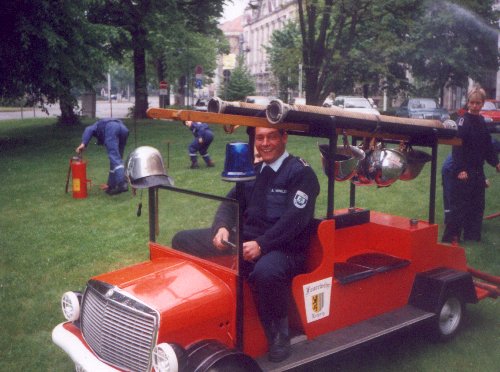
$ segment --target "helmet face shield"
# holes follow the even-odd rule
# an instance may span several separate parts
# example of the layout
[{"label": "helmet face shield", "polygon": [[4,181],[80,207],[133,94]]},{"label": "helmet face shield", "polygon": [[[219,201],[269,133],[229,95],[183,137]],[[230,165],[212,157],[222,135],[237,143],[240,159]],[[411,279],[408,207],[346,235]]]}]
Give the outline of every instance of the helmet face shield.
[{"label": "helmet face shield", "polygon": [[149,188],[163,185],[166,186],[171,186],[175,183],[172,178],[168,176],[164,167],[163,160],[160,152],[156,148],[149,146],[141,146],[132,151],[129,155],[126,162],[126,172],[131,186],[135,188]]}]

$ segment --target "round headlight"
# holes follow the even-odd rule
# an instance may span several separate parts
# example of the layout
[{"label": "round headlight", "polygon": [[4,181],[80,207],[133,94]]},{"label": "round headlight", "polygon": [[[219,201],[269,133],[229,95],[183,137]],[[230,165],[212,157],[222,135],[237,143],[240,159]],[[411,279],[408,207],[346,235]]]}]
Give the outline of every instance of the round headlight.
[{"label": "round headlight", "polygon": [[67,292],[62,295],[61,303],[62,311],[65,317],[69,321],[75,321],[79,319],[80,313],[80,303],[77,294],[74,292]]},{"label": "round headlight", "polygon": [[155,346],[153,350],[152,358],[153,366],[156,372],[178,372],[178,362],[176,354],[172,346],[167,343],[162,343]]}]

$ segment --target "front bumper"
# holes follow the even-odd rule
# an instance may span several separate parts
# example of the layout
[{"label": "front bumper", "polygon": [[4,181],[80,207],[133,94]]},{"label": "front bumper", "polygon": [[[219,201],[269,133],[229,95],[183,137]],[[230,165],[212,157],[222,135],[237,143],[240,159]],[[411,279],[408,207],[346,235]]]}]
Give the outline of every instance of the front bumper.
[{"label": "front bumper", "polygon": [[72,323],[67,322],[57,325],[52,332],[52,339],[55,344],[65,351],[75,364],[77,368],[77,371],[94,372],[115,372],[120,371],[104,363],[97,358],[86,345],[78,328],[76,328]]}]

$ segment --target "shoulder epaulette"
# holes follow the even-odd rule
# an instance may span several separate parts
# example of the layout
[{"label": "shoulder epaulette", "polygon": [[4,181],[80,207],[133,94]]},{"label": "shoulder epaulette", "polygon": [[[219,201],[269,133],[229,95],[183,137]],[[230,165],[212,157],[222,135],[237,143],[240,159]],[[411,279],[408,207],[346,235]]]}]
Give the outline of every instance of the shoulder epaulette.
[{"label": "shoulder epaulette", "polygon": [[307,161],[299,157],[296,158],[305,166],[308,166],[309,168],[310,165]]}]

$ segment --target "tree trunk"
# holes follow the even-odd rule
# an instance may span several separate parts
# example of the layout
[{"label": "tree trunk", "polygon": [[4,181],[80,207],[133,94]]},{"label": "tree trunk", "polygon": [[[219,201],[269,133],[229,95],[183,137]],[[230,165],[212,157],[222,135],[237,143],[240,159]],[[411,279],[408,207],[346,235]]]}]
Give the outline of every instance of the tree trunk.
[{"label": "tree trunk", "polygon": [[78,115],[75,114],[74,109],[76,102],[75,98],[68,92],[62,95],[59,99],[59,103],[60,107],[61,115],[58,122],[63,125],[76,125],[80,123]]},{"label": "tree trunk", "polygon": [[187,79],[185,75],[183,75],[179,77],[178,82],[178,87],[177,91],[179,98],[179,102],[176,102],[177,105],[182,105],[182,106],[186,105],[187,100],[186,99],[187,92],[186,89],[186,85]]},{"label": "tree trunk", "polygon": [[[165,71],[165,66],[161,58],[157,58],[156,61],[156,67],[158,83],[165,80],[165,76],[164,69]],[[164,96],[160,95],[160,100],[159,104],[161,108],[166,108],[164,107],[170,106],[170,85],[167,81],[167,95]]]},{"label": "tree trunk", "polygon": [[145,32],[142,30],[136,30],[132,35],[134,71],[135,100],[134,117],[136,119],[140,119],[147,118],[146,112],[148,108],[147,81],[146,76],[146,56],[144,47],[145,43]]}]

